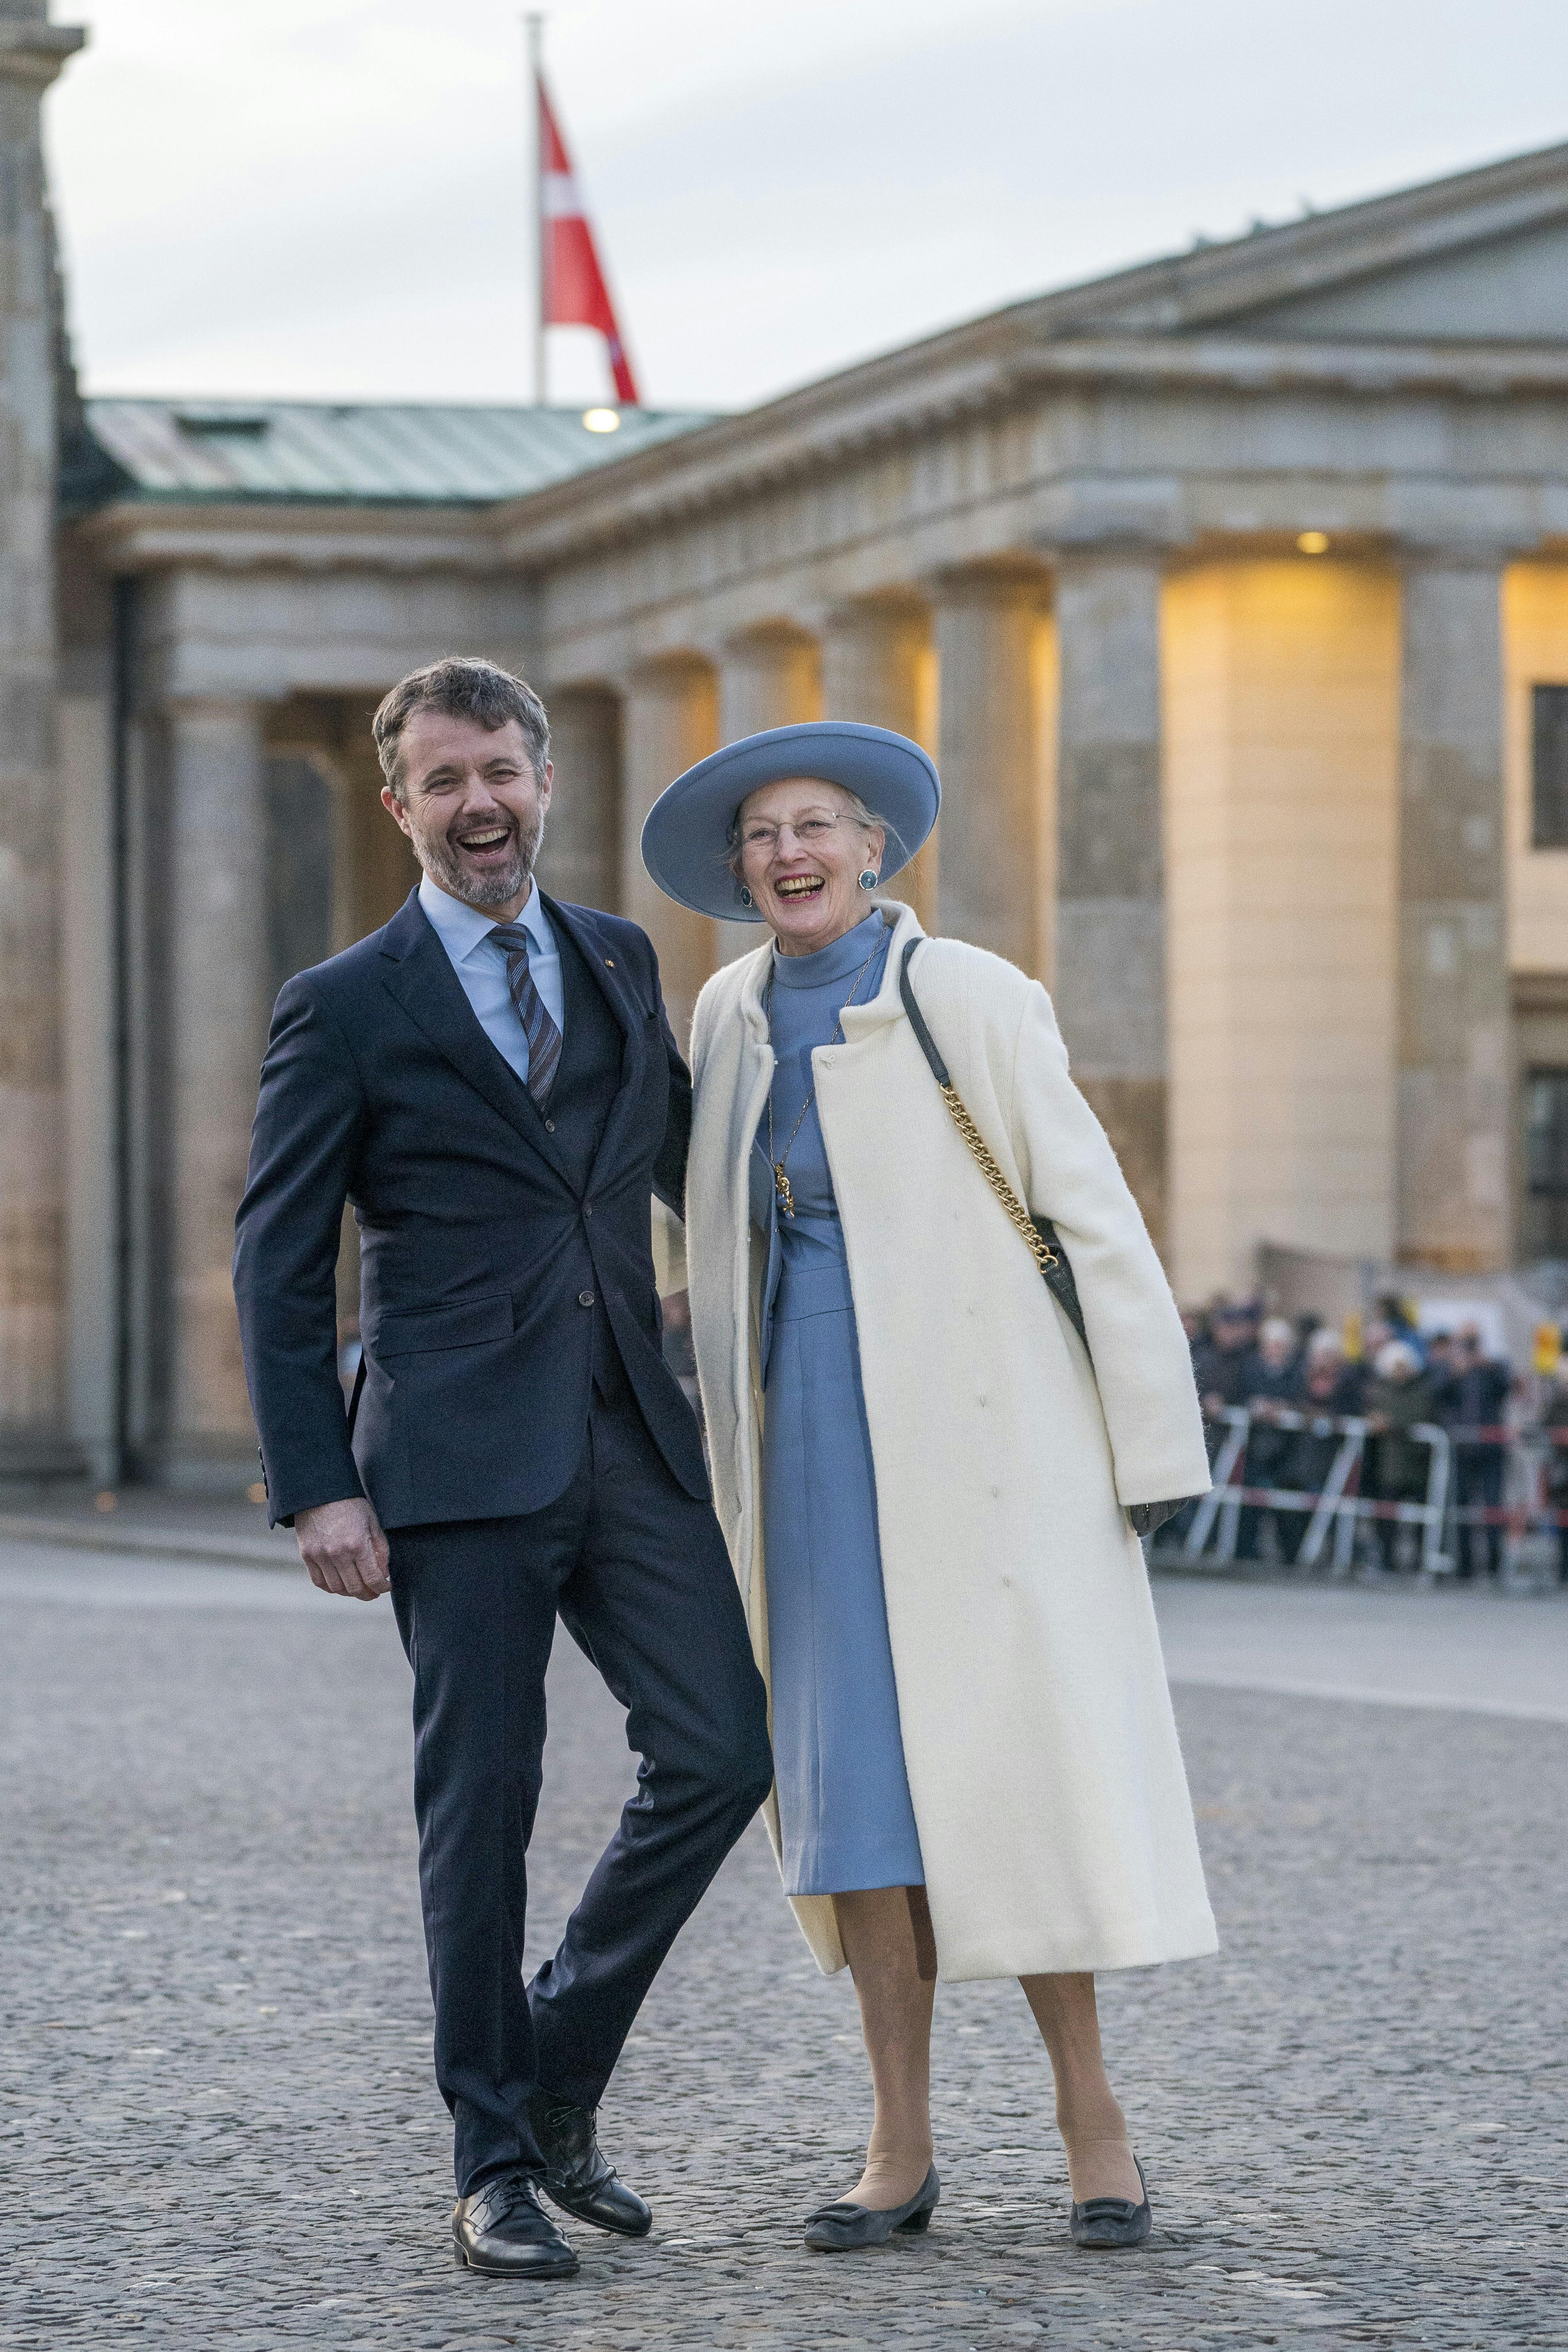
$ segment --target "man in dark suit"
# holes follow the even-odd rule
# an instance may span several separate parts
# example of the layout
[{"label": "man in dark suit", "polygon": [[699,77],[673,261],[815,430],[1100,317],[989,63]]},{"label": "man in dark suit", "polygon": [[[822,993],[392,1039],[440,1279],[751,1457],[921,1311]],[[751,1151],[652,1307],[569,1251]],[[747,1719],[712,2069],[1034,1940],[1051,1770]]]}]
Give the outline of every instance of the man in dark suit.
[{"label": "man in dark suit", "polygon": [[[650,1194],[681,1210],[690,1118],[690,1080],[668,1028],[651,944],[634,924],[542,897],[531,877],[552,787],[546,713],[531,688],[489,663],[448,659],[402,681],[374,719],[389,812],[416,846],[425,879],[387,927],[283,988],[274,1013],[238,1227],[234,1281],[273,1523],[293,1524],[311,1579],[326,1591],[367,1600],[389,1590],[415,1676],[416,1799],[438,2084],[455,2119],[456,2245],[471,2267],[531,2278],[569,2275],[578,2263],[537,2193],[600,2227],[640,2236],[652,2217],[599,2154],[594,2113],[640,2003],[670,1944],[772,1782],[763,1698],[689,1404],[664,1363],[650,1245]],[[525,1855],[541,1786],[545,1675],[557,1613],[626,1710],[639,1783],[553,1957],[524,1989]],[[334,1268],[345,1199],[361,1227],[363,1364],[350,1412],[337,1381]]]}]

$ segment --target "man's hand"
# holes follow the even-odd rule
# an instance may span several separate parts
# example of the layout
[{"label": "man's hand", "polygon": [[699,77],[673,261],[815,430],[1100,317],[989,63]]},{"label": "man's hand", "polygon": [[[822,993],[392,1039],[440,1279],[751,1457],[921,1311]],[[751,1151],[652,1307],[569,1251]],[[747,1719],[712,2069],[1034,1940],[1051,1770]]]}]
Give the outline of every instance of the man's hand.
[{"label": "man's hand", "polygon": [[313,1584],[323,1591],[366,1601],[390,1591],[387,1540],[368,1499],[354,1496],[299,1511],[294,1528],[300,1554]]}]

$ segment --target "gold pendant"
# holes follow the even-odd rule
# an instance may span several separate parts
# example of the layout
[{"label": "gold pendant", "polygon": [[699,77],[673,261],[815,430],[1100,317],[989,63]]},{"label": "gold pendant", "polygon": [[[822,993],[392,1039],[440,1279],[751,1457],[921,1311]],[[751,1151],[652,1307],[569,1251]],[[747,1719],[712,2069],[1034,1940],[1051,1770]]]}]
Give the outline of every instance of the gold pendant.
[{"label": "gold pendant", "polygon": [[775,1191],[785,1215],[793,1219],[795,1215],[792,1189],[783,1162],[774,1162],[773,1167]]}]

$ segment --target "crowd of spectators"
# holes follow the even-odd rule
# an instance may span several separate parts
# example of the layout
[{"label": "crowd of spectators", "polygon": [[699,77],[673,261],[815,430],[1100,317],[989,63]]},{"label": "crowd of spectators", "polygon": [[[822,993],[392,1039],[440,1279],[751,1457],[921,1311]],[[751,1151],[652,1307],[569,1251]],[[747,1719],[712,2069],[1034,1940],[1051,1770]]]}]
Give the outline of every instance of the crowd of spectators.
[{"label": "crowd of spectators", "polygon": [[[1475,1323],[1422,1333],[1398,1297],[1380,1298],[1375,1313],[1341,1331],[1308,1316],[1294,1321],[1266,1314],[1256,1303],[1226,1297],[1185,1317],[1198,1390],[1210,1426],[1212,1456],[1225,1437],[1226,1408],[1246,1408],[1251,1417],[1241,1480],[1247,1489],[1295,1492],[1309,1499],[1292,1507],[1248,1501],[1239,1510],[1235,1557],[1259,1561],[1269,1536],[1285,1563],[1297,1562],[1312,1512],[1342,1440],[1332,1423],[1352,1417],[1369,1425],[1358,1493],[1377,1503],[1426,1502],[1433,1449],[1412,1433],[1424,1423],[1446,1429],[1452,1447],[1453,1500],[1460,1512],[1457,1575],[1467,1580],[1500,1574],[1503,1556],[1501,1514],[1507,1456],[1506,1412],[1518,1386],[1510,1362],[1489,1352]],[[1548,1457],[1545,1501],[1568,1514],[1568,1358],[1558,1372],[1535,1382],[1534,1418],[1555,1440]],[[1397,1566],[1404,1528],[1392,1514],[1371,1520],[1378,1557],[1385,1570]],[[1559,1576],[1568,1581],[1568,1528],[1558,1528]],[[1283,1425],[1281,1414],[1309,1416],[1307,1427]]]}]

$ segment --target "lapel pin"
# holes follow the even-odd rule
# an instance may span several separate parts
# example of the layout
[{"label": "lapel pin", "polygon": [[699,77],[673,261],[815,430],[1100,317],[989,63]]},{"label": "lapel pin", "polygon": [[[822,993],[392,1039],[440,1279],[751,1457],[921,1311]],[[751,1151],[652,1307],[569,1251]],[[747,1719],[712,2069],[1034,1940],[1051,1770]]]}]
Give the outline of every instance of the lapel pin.
[{"label": "lapel pin", "polygon": [[615,967],[613,959],[606,957],[605,961],[607,968],[614,969]]}]

